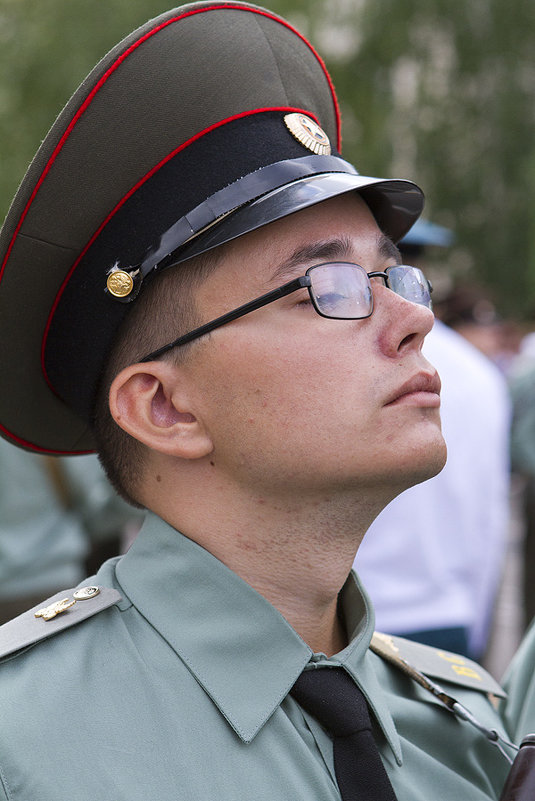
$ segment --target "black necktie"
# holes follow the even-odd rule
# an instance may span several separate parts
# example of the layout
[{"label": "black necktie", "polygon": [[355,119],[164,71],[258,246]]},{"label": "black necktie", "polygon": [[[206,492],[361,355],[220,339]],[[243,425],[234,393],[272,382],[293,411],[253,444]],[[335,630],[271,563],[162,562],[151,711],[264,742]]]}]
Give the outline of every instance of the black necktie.
[{"label": "black necktie", "polygon": [[304,671],[293,686],[291,694],[301,706],[319,721],[333,736],[334,748],[334,764],[337,781],[343,801],[396,801],[396,797],[380,757],[378,749],[372,735],[370,718],[365,698],[350,676],[341,668],[320,668]]}]

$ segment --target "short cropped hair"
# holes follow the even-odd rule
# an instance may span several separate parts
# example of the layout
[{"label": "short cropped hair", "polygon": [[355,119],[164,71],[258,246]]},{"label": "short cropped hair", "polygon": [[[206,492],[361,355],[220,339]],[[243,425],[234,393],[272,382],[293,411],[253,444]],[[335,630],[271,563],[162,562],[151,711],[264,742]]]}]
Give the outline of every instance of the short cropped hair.
[{"label": "short cropped hair", "polygon": [[[147,456],[147,448],[118,425],[112,417],[109,406],[109,392],[111,384],[118,373],[127,366],[135,363],[152,351],[201,324],[195,300],[195,290],[219,263],[222,247],[167,269],[151,281],[134,304],[118,333],[115,343],[100,379],[95,406],[92,426],[100,461],[112,485],[123,498],[135,506],[143,507],[138,498],[138,489]],[[194,343],[170,351],[160,358],[178,363],[183,362]]]}]

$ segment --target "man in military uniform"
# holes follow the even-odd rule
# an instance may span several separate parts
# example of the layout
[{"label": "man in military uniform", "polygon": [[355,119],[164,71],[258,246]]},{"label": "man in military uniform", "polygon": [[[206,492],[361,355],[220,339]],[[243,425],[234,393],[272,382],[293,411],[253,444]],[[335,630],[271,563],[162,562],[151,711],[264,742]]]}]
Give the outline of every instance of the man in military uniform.
[{"label": "man in military uniform", "polygon": [[420,351],[433,322],[428,282],[419,270],[400,265],[395,244],[422,211],[422,193],[412,182],[366,177],[341,158],[338,106],[322,60],[296,30],[268,11],[242,3],[199,2],[170,11],[130,35],[102,60],[61,113],[26,175],[6,220],[0,242],[0,363],[11,390],[0,398],[2,434],[27,449],[56,454],[96,450],[121,494],[149,510],[145,525],[127,555],[108,562],[84,584],[50,598],[0,629],[0,797],[10,801],[271,799],[497,799],[509,766],[490,741],[506,735],[490,697],[502,691],[492,679],[460,657],[373,634],[373,611],[351,567],[356,549],[373,517],[401,490],[440,471],[446,455],[439,422],[439,378]]}]

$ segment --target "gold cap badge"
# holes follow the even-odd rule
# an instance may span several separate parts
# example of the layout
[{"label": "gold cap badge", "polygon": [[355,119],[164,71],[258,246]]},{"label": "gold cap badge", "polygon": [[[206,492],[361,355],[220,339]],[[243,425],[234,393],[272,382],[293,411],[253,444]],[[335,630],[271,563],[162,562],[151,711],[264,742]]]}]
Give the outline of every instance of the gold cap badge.
[{"label": "gold cap badge", "polygon": [[33,614],[37,618],[41,618],[48,622],[69,609],[79,601],[91,599],[100,594],[100,588],[93,585],[82,587],[75,591],[72,600],[68,597],[62,599],[38,610]]},{"label": "gold cap badge", "polygon": [[311,151],[318,155],[331,155],[331,148],[329,138],[320,126],[309,117],[300,113],[291,113],[284,116],[284,121],[288,129],[297,140]]}]

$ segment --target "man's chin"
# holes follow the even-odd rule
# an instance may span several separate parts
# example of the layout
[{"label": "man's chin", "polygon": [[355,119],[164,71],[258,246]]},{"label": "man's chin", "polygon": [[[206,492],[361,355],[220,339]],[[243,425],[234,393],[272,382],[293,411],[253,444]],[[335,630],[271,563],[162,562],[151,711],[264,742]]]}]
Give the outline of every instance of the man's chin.
[{"label": "man's chin", "polygon": [[392,477],[392,482],[396,490],[396,495],[439,474],[445,466],[447,459],[447,451],[445,442],[440,432],[437,439],[433,444],[428,444],[420,449],[418,453],[412,453],[410,458],[396,471],[396,475]]},{"label": "man's chin", "polygon": [[413,478],[409,486],[421,483],[439,474],[445,466],[447,459],[447,449],[445,443],[441,436],[441,442],[439,446],[430,449],[423,454],[420,464],[415,467]]}]

